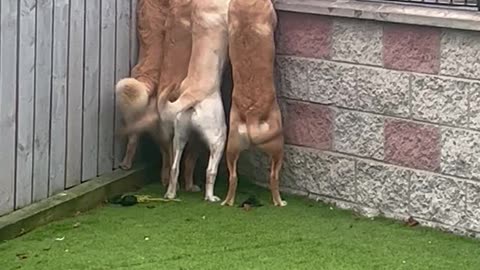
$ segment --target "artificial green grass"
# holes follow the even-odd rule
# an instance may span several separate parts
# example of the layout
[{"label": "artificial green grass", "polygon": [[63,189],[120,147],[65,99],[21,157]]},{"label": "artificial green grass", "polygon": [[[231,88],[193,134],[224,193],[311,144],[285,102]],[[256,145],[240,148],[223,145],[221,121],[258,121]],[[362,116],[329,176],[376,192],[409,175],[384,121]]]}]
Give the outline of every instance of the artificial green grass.
[{"label": "artificial green grass", "polygon": [[[247,211],[237,207],[226,207],[202,201],[202,194],[180,193],[181,202],[157,203],[127,207],[108,205],[66,220],[52,223],[16,239],[0,244],[0,269],[226,269],[382,269],[480,269],[480,243],[476,240],[464,238],[425,228],[407,228],[401,223],[383,219],[372,220],[359,217],[347,211],[336,210],[327,205],[295,197],[284,196],[288,201],[288,206],[284,208],[272,207],[268,191],[242,183],[237,196],[237,204],[252,192],[260,197],[265,206]],[[144,193],[157,195],[161,194],[159,186],[154,185],[146,188]],[[221,189],[217,194],[224,196],[225,192]],[[221,187],[227,184],[220,182],[217,186]]]}]

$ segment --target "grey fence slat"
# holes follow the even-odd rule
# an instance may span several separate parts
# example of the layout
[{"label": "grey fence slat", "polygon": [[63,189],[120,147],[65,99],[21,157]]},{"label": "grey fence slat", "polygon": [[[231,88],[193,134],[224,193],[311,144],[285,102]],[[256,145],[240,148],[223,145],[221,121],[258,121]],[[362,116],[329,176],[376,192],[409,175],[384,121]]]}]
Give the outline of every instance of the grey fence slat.
[{"label": "grey fence slat", "polygon": [[99,82],[100,38],[100,1],[94,1],[88,0],[86,3],[86,19],[85,61],[84,88],[83,123],[83,145],[82,150],[83,154],[82,163],[82,182],[96,176],[97,170],[98,142],[98,132],[99,92]]},{"label": "grey fence slat", "polygon": [[139,0],[131,0],[132,4],[131,17],[131,26],[130,43],[131,41],[130,49],[131,47],[130,54],[130,68],[132,68],[137,64],[138,56],[138,41],[136,32],[137,20],[136,16],[137,14],[137,1]]},{"label": "grey fence slat", "polygon": [[35,63],[35,26],[36,0],[26,0],[20,2],[19,38],[18,77],[18,83],[17,136],[16,183],[16,209],[23,207],[31,203],[32,195],[33,158],[32,160],[33,151],[34,115],[34,97]]},{"label": "grey fence slat", "polygon": [[[116,43],[116,75],[115,82],[117,82],[121,79],[129,76],[130,70],[129,66],[130,64],[130,33],[131,17],[130,12],[131,4],[130,0],[117,0],[117,20]],[[119,136],[115,136],[115,168],[119,166],[125,150],[125,139]],[[122,125],[121,120],[121,114],[117,109],[115,113],[115,130]]]},{"label": "grey fence slat", "polygon": [[66,187],[68,188],[80,184],[82,175],[82,121],[83,115],[82,111],[83,107],[83,75],[84,69],[83,65],[84,55],[84,46],[85,0],[73,0],[70,4],[70,11],[69,48],[68,88],[68,107],[67,130],[67,149],[66,172]]},{"label": "grey fence slat", "polygon": [[17,19],[18,9],[18,2],[13,0],[1,0],[1,17],[0,21],[1,25],[0,64],[0,132],[2,140],[0,144],[0,214],[4,214],[13,210],[14,207],[15,156],[16,109],[16,93],[17,85],[16,81],[17,71],[17,47],[18,23]]},{"label": "grey fence slat", "polygon": [[67,44],[68,38],[69,0],[54,0],[53,37],[53,55],[52,78],[51,130],[50,151],[50,171],[49,194],[51,195],[64,190],[65,184],[66,139],[67,98],[67,78],[68,56],[68,48]]},{"label": "grey fence slat", "polygon": [[101,48],[100,91],[99,147],[98,166],[98,174],[112,171],[114,164],[113,152],[114,142],[114,95],[115,73],[115,32],[116,10],[115,0],[102,0],[102,12],[101,16],[102,20],[101,43]]},{"label": "grey fence slat", "polygon": [[52,58],[52,34],[53,12],[53,0],[37,0],[36,37],[36,60],[35,67],[36,71],[35,90],[35,119],[34,142],[33,169],[33,201],[37,201],[48,197],[49,166],[50,156],[49,152],[50,138],[50,114],[51,80]]}]

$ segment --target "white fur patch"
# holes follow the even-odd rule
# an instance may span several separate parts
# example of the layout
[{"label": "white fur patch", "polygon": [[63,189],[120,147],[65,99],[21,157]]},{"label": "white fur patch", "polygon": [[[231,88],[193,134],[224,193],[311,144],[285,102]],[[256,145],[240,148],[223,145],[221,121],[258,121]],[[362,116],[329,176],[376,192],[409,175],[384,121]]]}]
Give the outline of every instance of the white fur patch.
[{"label": "white fur patch", "polygon": [[261,132],[267,132],[270,128],[269,124],[264,122],[260,124],[259,129]]},{"label": "white fur patch", "polygon": [[240,124],[238,127],[238,133],[242,135],[246,134],[247,132],[247,128],[245,124]]},{"label": "white fur patch", "polygon": [[272,30],[270,25],[264,24],[256,24],[253,28],[254,31],[258,34],[262,36],[267,36],[272,34]]},{"label": "white fur patch", "polygon": [[180,22],[183,26],[189,27],[191,26],[191,22],[189,20],[185,19],[181,19]]}]

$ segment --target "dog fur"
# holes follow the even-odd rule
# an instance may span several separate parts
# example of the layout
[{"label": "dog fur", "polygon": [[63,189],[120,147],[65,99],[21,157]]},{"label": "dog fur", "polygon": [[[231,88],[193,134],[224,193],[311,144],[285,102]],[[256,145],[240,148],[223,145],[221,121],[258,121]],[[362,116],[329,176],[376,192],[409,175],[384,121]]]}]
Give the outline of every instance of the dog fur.
[{"label": "dog fur", "polygon": [[[187,75],[192,48],[192,23],[191,18],[192,4],[192,0],[170,0],[170,9],[166,24],[166,33],[164,45],[164,57],[161,67],[162,73],[158,85],[158,94],[171,87],[173,91],[167,90],[165,97],[171,101],[176,100],[181,94],[180,89],[177,87]],[[162,181],[166,187],[170,180],[170,174],[173,158],[173,134],[174,123],[173,119],[164,118],[160,118],[160,132],[159,136],[162,143],[162,154],[165,160],[162,166]],[[193,192],[200,191],[200,188],[193,183],[193,176],[194,168],[198,155],[198,150],[194,141],[190,140],[185,149],[184,173],[185,181],[185,190]],[[156,101],[149,113],[157,115]]]},{"label": "dog fur", "polygon": [[228,13],[229,21],[228,27],[229,39],[229,56],[232,67],[234,89],[233,87],[228,140],[226,151],[226,158],[229,174],[229,188],[225,201],[221,204],[232,206],[234,202],[237,185],[237,163],[240,153],[252,146],[256,146],[268,154],[271,159],[270,186],[274,206],[285,206],[286,202],[282,200],[279,191],[279,175],[283,160],[283,148],[284,140],[282,128],[282,117],[276,97],[276,91],[274,81],[274,65],[275,53],[274,32],[277,22],[276,14],[271,0],[231,0]]},{"label": "dog fur", "polygon": [[[172,103],[159,97],[157,106],[161,116],[175,120],[174,125],[174,136],[173,143],[174,155],[169,186],[165,198],[175,198],[179,169],[179,163],[186,143],[192,131],[198,132],[208,146],[210,154],[206,175],[205,200],[215,202],[221,200],[214,193],[214,186],[219,164],[225,147],[226,131],[225,114],[220,89],[223,72],[228,52],[227,29],[227,15],[229,0],[194,0],[192,16],[192,51],[187,76],[180,85],[179,90],[181,94],[179,98]],[[187,104],[180,110],[174,109],[176,104]]]},{"label": "dog fur", "polygon": [[[165,33],[165,23],[169,0],[139,0],[137,7],[137,17],[138,19],[137,28],[139,44],[139,55],[138,62],[132,70],[132,77],[122,79],[117,83],[115,88],[117,105],[123,117],[123,121],[127,124],[137,121],[145,112],[149,103],[156,94],[160,65],[162,61],[163,51],[162,47]],[[133,133],[128,135],[128,140],[125,155],[120,165],[122,169],[127,170],[131,168],[136,151],[139,137],[139,133]],[[151,127],[149,132],[155,140],[155,127]]]}]

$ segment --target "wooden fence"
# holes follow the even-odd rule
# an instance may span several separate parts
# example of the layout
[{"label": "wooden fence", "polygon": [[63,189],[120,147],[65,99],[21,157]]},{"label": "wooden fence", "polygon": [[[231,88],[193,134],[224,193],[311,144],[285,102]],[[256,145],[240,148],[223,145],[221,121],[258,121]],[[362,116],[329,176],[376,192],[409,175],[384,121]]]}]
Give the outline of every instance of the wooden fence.
[{"label": "wooden fence", "polygon": [[120,116],[115,109],[114,84],[121,78],[128,76],[132,65],[136,62],[137,46],[135,32],[135,18],[136,0],[0,0],[0,211],[0,215],[10,212],[79,184],[116,168],[123,153],[123,145],[115,135],[115,128],[119,123]]}]

